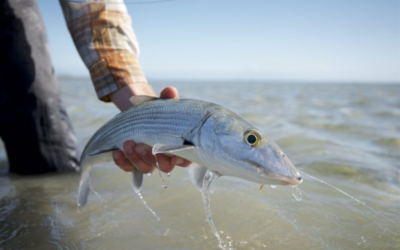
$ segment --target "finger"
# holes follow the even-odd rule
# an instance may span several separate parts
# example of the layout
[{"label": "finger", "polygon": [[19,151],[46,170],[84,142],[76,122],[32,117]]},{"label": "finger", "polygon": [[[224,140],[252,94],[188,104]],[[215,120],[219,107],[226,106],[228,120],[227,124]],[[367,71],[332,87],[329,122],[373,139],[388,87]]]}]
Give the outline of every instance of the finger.
[{"label": "finger", "polygon": [[161,154],[157,154],[157,158],[153,155],[152,150],[150,147],[144,144],[137,144],[135,148],[136,153],[146,162],[150,165],[155,166],[157,166],[156,165],[158,161],[158,167],[159,165],[161,171],[167,173],[171,172],[174,168],[174,164],[171,163],[171,157]]},{"label": "finger", "polygon": [[192,162],[183,158],[176,156],[172,156],[171,158],[171,162],[174,166],[175,165],[182,167],[187,167],[192,164]]},{"label": "finger", "polygon": [[168,173],[172,171],[175,165],[171,163],[171,157],[161,154],[157,154],[156,157],[152,154],[152,148],[144,144],[137,144],[135,148],[136,153],[146,162],[150,165],[155,166],[156,166],[157,160],[159,165],[160,170],[166,173]]},{"label": "finger", "polygon": [[174,169],[175,165],[171,163],[171,157],[163,154],[157,154],[156,156],[159,164],[160,170],[166,173],[169,173]]},{"label": "finger", "polygon": [[123,170],[127,172],[132,172],[134,167],[130,161],[126,158],[123,152],[118,150],[119,151],[113,151],[113,157],[115,164]]},{"label": "finger", "polygon": [[123,143],[123,147],[126,158],[140,171],[143,173],[150,173],[153,171],[154,167],[143,160],[135,151],[135,143],[132,141],[127,141]]},{"label": "finger", "polygon": [[140,143],[135,146],[135,152],[146,162],[150,165],[155,166],[156,166],[156,160],[153,154],[152,153],[152,148],[145,144],[141,143]]},{"label": "finger", "polygon": [[160,94],[160,98],[165,99],[169,99],[173,98],[178,99],[179,97],[178,91],[175,87],[169,86],[162,90]]}]

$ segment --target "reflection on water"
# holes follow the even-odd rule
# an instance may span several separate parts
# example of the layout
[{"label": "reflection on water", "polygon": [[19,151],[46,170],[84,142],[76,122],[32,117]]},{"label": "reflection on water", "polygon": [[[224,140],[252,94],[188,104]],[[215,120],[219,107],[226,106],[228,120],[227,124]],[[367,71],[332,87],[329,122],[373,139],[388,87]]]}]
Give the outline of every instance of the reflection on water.
[{"label": "reflection on water", "polygon": [[[237,83],[172,83],[154,82],[154,86],[157,91],[168,85],[174,85],[179,89],[181,98],[196,98],[219,103],[238,112],[256,124],[278,144],[300,170],[335,185],[388,218],[386,219],[334,189],[306,176],[300,187],[303,200],[295,201],[290,187],[266,188],[259,191],[259,185],[234,178],[222,177],[213,183],[214,192],[211,196],[211,207],[215,225],[222,240],[234,249],[396,249],[400,248],[400,228],[389,220],[400,223],[400,85],[344,85]],[[79,212],[76,203],[79,174],[71,174],[22,177],[5,173],[6,164],[4,147],[0,146],[0,248],[9,249],[218,249],[218,243],[207,222],[202,203],[202,195],[192,186],[185,169],[176,169],[165,181],[169,188],[164,189],[158,175],[144,176],[144,185],[141,192],[147,203],[162,218],[159,222],[143,205],[130,186],[129,175],[110,165],[94,169],[92,180],[93,188],[101,195],[103,201],[91,192],[88,204]],[[82,148],[97,128],[118,112],[114,106],[97,101],[90,81],[61,80],[63,97],[75,127]]]}]

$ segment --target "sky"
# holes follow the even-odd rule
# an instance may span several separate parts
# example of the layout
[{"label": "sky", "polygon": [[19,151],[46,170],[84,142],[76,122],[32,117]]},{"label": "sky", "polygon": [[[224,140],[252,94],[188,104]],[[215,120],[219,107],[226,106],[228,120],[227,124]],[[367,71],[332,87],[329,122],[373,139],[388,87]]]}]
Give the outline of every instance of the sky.
[{"label": "sky", "polygon": [[[393,82],[400,83],[400,0],[209,0],[174,0],[165,2],[144,4],[127,4],[128,11],[132,18],[132,24],[140,45],[140,62],[145,74],[149,79],[174,80],[250,80],[316,82]],[[58,1],[37,0],[46,26],[54,68],[58,75],[89,76],[88,71],[82,62],[70,36]]]}]

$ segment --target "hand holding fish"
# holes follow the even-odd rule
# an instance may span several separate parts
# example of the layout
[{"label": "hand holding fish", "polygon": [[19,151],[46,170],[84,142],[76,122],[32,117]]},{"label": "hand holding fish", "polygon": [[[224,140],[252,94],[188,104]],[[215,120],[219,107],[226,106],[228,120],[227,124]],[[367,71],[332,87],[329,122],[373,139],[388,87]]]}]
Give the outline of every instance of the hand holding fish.
[{"label": "hand holding fish", "polygon": [[[124,171],[131,172],[136,168],[143,173],[151,173],[155,169],[156,163],[155,157],[152,154],[152,148],[142,143],[137,144],[132,141],[125,141],[123,144],[123,151],[117,150],[113,152],[114,163]],[[128,85],[112,94],[110,97],[114,104],[122,111],[124,111],[134,105],[129,100],[130,96],[139,95],[156,96],[150,85],[146,84],[137,84],[135,85]],[[161,154],[156,157],[161,171],[168,173],[172,171],[175,165],[183,167],[189,166],[192,162],[177,156],[169,156]],[[177,89],[173,87],[166,87],[160,94],[160,98],[165,99],[178,99],[179,97]]]},{"label": "hand holding fish", "polygon": [[[191,164],[188,171],[191,181],[198,190],[202,191],[209,176],[232,176],[237,177],[260,184],[297,186],[303,181],[300,174],[288,158],[274,141],[247,120],[238,114],[217,104],[199,100],[170,98],[162,99],[149,96],[139,96],[135,95],[129,100],[135,105],[114,117],[97,131],[88,142],[82,154],[81,160],[82,172],[78,195],[78,205],[83,206],[87,201],[90,184],[89,180],[92,167],[113,161],[127,169],[133,161],[131,181],[134,191],[139,194],[143,181],[143,172],[148,172],[152,167],[152,162],[146,162],[147,157],[154,157],[163,154],[174,155],[191,161],[197,164]],[[144,157],[139,157],[136,152],[140,145],[132,144],[126,140],[131,140],[144,143],[153,149],[150,153],[148,150]],[[122,162],[115,151],[123,149],[127,158]],[[168,88],[161,93],[163,97],[167,96],[166,92],[173,91],[175,97],[178,93]],[[145,167],[145,169],[140,169],[140,164]],[[166,168],[160,168],[165,171],[170,170]]]},{"label": "hand holding fish", "polygon": [[[160,169],[165,172],[172,170],[175,159],[162,154],[174,155],[193,162],[188,168],[189,177],[195,187],[201,192],[208,220],[213,231],[219,242],[219,246],[223,249],[222,241],[210,217],[209,194],[208,189],[213,180],[221,176],[231,176],[236,177],[260,184],[296,186],[302,183],[303,179],[295,167],[275,142],[242,116],[215,103],[191,99],[178,99],[178,91],[172,87],[162,90],[160,99],[153,96],[138,95],[132,91],[132,96],[129,100],[134,105],[114,117],[100,128],[92,137],[87,144],[81,156],[82,173],[78,193],[78,206],[82,207],[87,203],[90,186],[90,173],[95,166],[113,161],[123,169],[132,169],[131,178],[131,186],[148,210],[159,220],[159,218],[143,199],[140,193],[144,179],[142,174],[153,170],[156,156]],[[136,145],[133,141],[145,143]]]}]

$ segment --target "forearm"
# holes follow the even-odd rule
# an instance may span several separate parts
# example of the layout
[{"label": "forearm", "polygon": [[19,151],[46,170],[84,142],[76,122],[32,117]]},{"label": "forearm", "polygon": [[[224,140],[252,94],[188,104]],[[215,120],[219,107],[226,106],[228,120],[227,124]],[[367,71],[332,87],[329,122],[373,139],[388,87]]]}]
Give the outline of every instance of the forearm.
[{"label": "forearm", "polygon": [[[124,4],[75,3],[61,0],[61,4],[68,27],[76,47],[82,59],[88,68],[99,99],[107,102],[112,101],[121,109],[120,99],[121,93],[125,93],[155,95],[149,86],[138,61],[139,49],[138,43],[131,25],[131,19]],[[107,0],[108,3],[116,0]]]}]

